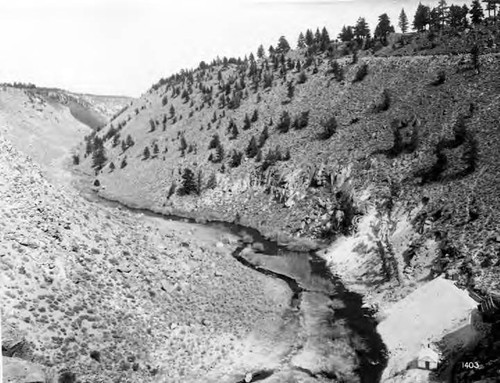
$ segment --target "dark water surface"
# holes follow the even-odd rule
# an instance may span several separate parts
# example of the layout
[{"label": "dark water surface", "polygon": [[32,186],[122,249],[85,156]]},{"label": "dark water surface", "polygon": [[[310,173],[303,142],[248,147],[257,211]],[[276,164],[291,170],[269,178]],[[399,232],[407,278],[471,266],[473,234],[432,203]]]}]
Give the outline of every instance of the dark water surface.
[{"label": "dark water surface", "polygon": [[[356,371],[362,383],[378,383],[387,362],[386,348],[376,329],[377,324],[371,312],[363,307],[362,296],[347,290],[338,277],[332,274],[325,261],[313,252],[293,252],[280,245],[275,241],[267,240],[258,230],[233,223],[218,221],[211,221],[204,223],[199,223],[194,219],[173,215],[156,213],[146,209],[128,207],[120,202],[108,200],[95,194],[86,198],[93,202],[147,216],[175,221],[180,221],[214,228],[223,233],[235,235],[241,239],[245,238],[245,242],[257,242],[263,245],[259,251],[265,257],[277,261],[272,268],[267,268],[262,263],[256,264],[244,256],[247,246],[241,240],[239,247],[233,252],[233,256],[242,264],[268,276],[281,279],[287,283],[293,293],[290,306],[299,311],[303,292],[311,292],[324,295],[333,302],[339,300],[342,304],[335,307],[332,321],[342,320],[350,331],[353,338],[361,339],[362,347],[355,347],[359,365]],[[314,377],[336,381],[336,375],[334,371],[326,371],[318,374],[308,373]],[[267,378],[272,375],[272,371],[255,372],[252,382]],[[334,288],[319,290],[312,290],[309,284],[303,281],[314,280],[314,285],[326,285]],[[295,258],[299,260],[299,265],[289,267],[287,263]]]}]

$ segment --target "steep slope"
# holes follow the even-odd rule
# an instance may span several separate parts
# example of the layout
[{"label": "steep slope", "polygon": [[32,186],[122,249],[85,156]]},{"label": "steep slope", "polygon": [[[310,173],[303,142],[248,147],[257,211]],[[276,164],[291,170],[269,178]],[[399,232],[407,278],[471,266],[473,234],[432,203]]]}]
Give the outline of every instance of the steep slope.
[{"label": "steep slope", "polygon": [[[341,70],[323,54],[305,58],[301,52],[292,52],[282,58],[211,66],[163,80],[96,136],[104,139],[104,149],[107,160],[96,173],[104,194],[132,204],[164,211],[175,209],[248,222],[270,236],[280,233],[290,236],[329,238],[350,232],[367,207],[378,205],[386,215],[394,204],[410,210],[424,202],[416,223],[423,237],[437,235],[448,253],[477,254],[468,263],[474,268],[484,261],[495,263],[498,244],[494,239],[494,222],[498,220],[498,171],[496,157],[500,145],[496,127],[499,101],[498,54],[480,56],[481,73],[474,72],[469,56],[362,58],[354,65],[345,58],[337,61]],[[240,162],[237,154],[245,152],[253,135],[258,141],[267,126],[269,138],[260,140],[262,157],[243,154]],[[91,174],[95,136],[89,136],[81,157],[87,156],[80,169]],[[494,268],[480,270],[482,278],[476,280],[477,287],[487,287],[493,280],[488,277]],[[303,112],[310,112],[306,124],[292,123]],[[256,110],[256,120],[245,129],[245,115],[252,116]],[[217,151],[209,146],[221,146],[225,155],[219,162]],[[462,265],[464,260],[457,257],[445,267]],[[208,145],[216,133],[222,145]],[[332,128],[331,134],[322,135],[329,122]],[[289,113],[292,124],[288,126],[284,111]],[[337,73],[341,71],[346,79],[339,81]],[[467,283],[472,281],[472,275],[466,274]],[[189,179],[183,185],[181,174]]]},{"label": "steep slope", "polygon": [[[232,239],[218,238],[216,233],[196,231],[181,225],[160,227],[146,218],[87,202],[71,189],[50,184],[42,174],[40,167],[0,136],[0,251],[1,261],[0,298],[2,302],[3,354],[39,363],[43,368],[29,366],[38,379],[43,369],[45,382],[77,381],[180,382],[199,382],[209,371],[219,377],[241,372],[225,360],[237,358],[237,351],[248,345],[247,336],[253,328],[252,337],[257,342],[260,334],[279,325],[283,308],[277,304],[290,298],[284,286],[242,266],[231,255],[229,246],[215,247],[215,242],[223,239],[227,245]],[[5,371],[18,374],[14,359],[4,363]],[[255,351],[262,352],[256,342]]]}]

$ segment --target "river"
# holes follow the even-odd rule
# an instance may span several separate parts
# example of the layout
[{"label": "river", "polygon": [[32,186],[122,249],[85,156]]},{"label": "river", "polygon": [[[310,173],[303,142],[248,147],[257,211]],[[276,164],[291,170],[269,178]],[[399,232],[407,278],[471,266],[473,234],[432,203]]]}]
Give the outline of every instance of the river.
[{"label": "river", "polygon": [[[289,304],[297,323],[306,328],[307,339],[302,346],[308,351],[318,352],[318,363],[324,367],[311,369],[302,367],[297,361],[301,361],[301,351],[297,350],[289,359],[290,367],[320,381],[339,381],[346,374],[338,372],[335,363],[325,366],[325,361],[337,360],[346,365],[341,368],[351,370],[355,380],[362,383],[378,383],[387,362],[386,348],[376,329],[377,324],[371,312],[363,307],[362,296],[346,289],[339,278],[332,274],[325,261],[313,252],[302,252],[290,251],[276,242],[267,239],[257,230],[240,224],[217,221],[198,223],[195,219],[172,215],[164,215],[145,209],[129,207],[119,202],[103,198],[96,193],[84,193],[85,198],[92,202],[127,211],[140,217],[145,216],[170,221],[180,221],[185,224],[208,227],[224,234],[229,234],[240,238],[232,254],[240,263],[269,277],[284,280],[293,293]],[[273,375],[274,370],[254,371],[251,382],[262,381]],[[348,348],[342,352],[338,352],[339,344]],[[349,357],[351,351],[356,357]]]}]

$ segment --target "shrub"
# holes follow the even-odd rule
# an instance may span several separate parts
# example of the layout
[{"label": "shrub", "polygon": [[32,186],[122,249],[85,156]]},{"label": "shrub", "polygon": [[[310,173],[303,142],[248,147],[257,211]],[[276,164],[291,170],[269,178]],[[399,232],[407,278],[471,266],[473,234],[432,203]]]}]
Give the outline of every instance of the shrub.
[{"label": "shrub", "polygon": [[113,162],[112,161],[109,165],[109,168],[111,172],[115,170],[115,166]]},{"label": "shrub", "polygon": [[387,89],[384,89],[382,93],[379,101],[373,105],[372,110],[372,112],[377,113],[379,113],[383,111],[387,111],[389,109],[391,101],[390,96],[390,95]]},{"label": "shrub", "polygon": [[295,118],[293,125],[294,129],[298,130],[303,129],[308,126],[309,120],[309,115],[310,111],[305,111],[301,113],[300,116]]},{"label": "shrub", "polygon": [[120,167],[122,169],[127,166],[127,164],[126,157],[124,157],[121,162]]},{"label": "shrub", "polygon": [[329,118],[329,119],[322,123],[322,126],[323,130],[318,134],[318,138],[321,140],[326,140],[333,136],[336,133],[338,125],[335,116],[333,116]]},{"label": "shrub", "polygon": [[61,372],[58,378],[58,383],[75,383],[76,381],[76,375],[73,373],[69,371],[64,371],[62,372]]},{"label": "shrub", "polygon": [[288,132],[290,127],[291,121],[289,114],[287,111],[283,111],[280,117],[280,120],[276,127],[277,130],[281,133],[286,133]]},{"label": "shrub", "polygon": [[365,63],[363,63],[357,70],[354,77],[353,82],[352,80],[353,83],[360,82],[365,78],[368,73],[368,65]]},{"label": "shrub", "polygon": [[307,81],[307,77],[304,71],[301,71],[299,74],[297,81],[299,84],[303,84]]},{"label": "shrub", "polygon": [[220,144],[220,139],[218,134],[216,132],[212,137],[211,142],[210,140],[208,149],[213,149],[217,148]]},{"label": "shrub", "polygon": [[96,350],[90,352],[90,358],[91,358],[97,361],[98,362],[100,362],[100,352]]},{"label": "shrub", "polygon": [[333,74],[336,81],[340,82],[344,80],[344,73],[342,68],[336,60],[335,60],[331,62],[331,71]]},{"label": "shrub", "polygon": [[444,70],[440,70],[437,74],[437,78],[431,83],[431,85],[436,86],[442,85],[446,80],[446,74]]}]

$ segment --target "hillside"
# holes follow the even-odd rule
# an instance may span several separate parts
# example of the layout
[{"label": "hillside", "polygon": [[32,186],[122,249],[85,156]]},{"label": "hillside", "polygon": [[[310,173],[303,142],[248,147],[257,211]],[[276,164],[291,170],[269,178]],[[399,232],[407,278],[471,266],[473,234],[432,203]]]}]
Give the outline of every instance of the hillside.
[{"label": "hillside", "polygon": [[[406,339],[404,334],[383,331],[385,323],[399,323],[412,314],[393,309],[410,294],[418,298],[413,310],[425,310],[426,299],[440,294],[426,285],[439,274],[485,296],[499,290],[500,252],[498,229],[500,201],[498,155],[500,144],[498,129],[500,98],[500,55],[493,50],[486,54],[425,55],[399,56],[397,45],[389,57],[377,57],[361,50],[356,56],[336,56],[328,52],[291,51],[260,59],[221,60],[163,79],[101,131],[87,136],[79,151],[78,171],[88,175],[87,184],[96,183],[102,196],[163,213],[241,222],[295,248],[327,247],[323,255],[349,288],[364,294],[366,303],[379,311],[380,330],[391,354],[384,380],[409,382],[417,376],[403,371],[424,339]],[[444,324],[434,315],[425,328],[415,327],[414,334],[424,334],[427,341],[443,344],[448,365],[453,365],[464,350],[469,349],[490,330],[487,324],[453,340],[455,348],[446,346],[451,333],[457,331],[456,324],[466,322],[474,303],[468,298],[462,309],[449,307],[459,313]],[[484,361],[492,368],[482,373],[493,375],[498,361]],[[450,369],[441,370],[441,379],[449,379]],[[360,232],[359,225],[365,218],[369,224]],[[346,237],[345,247],[338,244]]]},{"label": "hillside", "polygon": [[[353,65],[348,57],[337,61],[346,79],[337,82],[332,71],[332,61],[321,54],[304,60],[303,52],[290,52],[283,61],[300,60],[302,71],[284,70],[281,63],[275,70],[266,60],[253,63],[219,65],[178,76],[151,90],[96,136],[104,138],[106,161],[96,177],[102,185],[102,194],[136,205],[164,212],[179,211],[188,214],[214,216],[229,220],[240,219],[270,236],[332,239],[353,230],[356,222],[370,206],[378,206],[382,216],[389,217],[394,206],[409,211],[420,205],[421,209],[413,224],[420,235],[413,249],[427,238],[437,239],[443,249],[441,258],[435,262],[435,271],[452,273],[462,266],[472,271],[455,275],[464,283],[487,290],[495,287],[497,243],[494,222],[498,222],[498,172],[496,158],[499,148],[497,126],[499,98],[498,54],[480,56],[480,74],[471,68],[470,55],[426,57],[419,56],[382,58],[364,57]],[[219,160],[216,149],[208,149],[215,133],[219,138],[225,156]],[[190,168],[193,178],[188,174],[190,190],[184,190],[181,175]],[[255,156],[245,153],[253,136],[258,143]],[[92,156],[87,156],[80,169],[91,175]],[[309,112],[303,127],[293,121],[303,112]],[[94,136],[87,136],[87,154],[92,153]],[[321,137],[328,122],[334,125],[331,133]],[[245,128],[245,115],[252,117],[255,112],[256,119]],[[261,75],[248,75],[253,65]],[[356,77],[366,68],[367,74],[356,82]],[[269,138],[261,139],[263,130],[268,132]],[[285,111],[290,115],[289,127]],[[487,262],[491,267],[481,268]]]},{"label": "hillside", "polygon": [[[140,382],[162,381],[177,382],[198,382],[210,372],[217,382],[239,380],[247,369],[275,363],[260,341],[279,331],[285,303],[290,299],[286,286],[240,265],[231,255],[234,239],[201,228],[195,230],[180,223],[159,225],[147,218],[88,202],[71,189],[49,183],[36,163],[17,150],[0,136],[0,215],[4,218],[0,224],[0,244],[1,264],[0,295],[2,310],[4,381],[75,382],[102,382],[107,381]],[[260,360],[244,358],[247,352],[267,355]]]},{"label": "hillside", "polygon": [[79,95],[57,89],[31,88],[17,88],[10,86],[3,86],[0,90],[0,132],[15,146],[32,157],[53,180],[67,180],[69,176],[61,170],[69,163],[71,150],[81,141],[83,137],[94,129],[107,123],[111,117],[125,107],[130,99],[126,98],[109,96],[93,96]]}]

